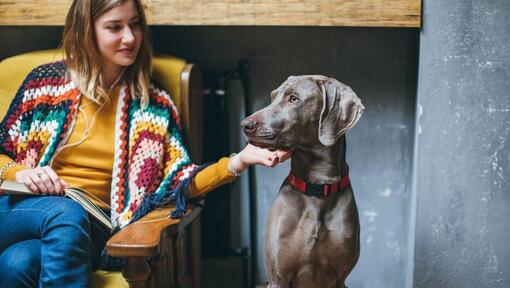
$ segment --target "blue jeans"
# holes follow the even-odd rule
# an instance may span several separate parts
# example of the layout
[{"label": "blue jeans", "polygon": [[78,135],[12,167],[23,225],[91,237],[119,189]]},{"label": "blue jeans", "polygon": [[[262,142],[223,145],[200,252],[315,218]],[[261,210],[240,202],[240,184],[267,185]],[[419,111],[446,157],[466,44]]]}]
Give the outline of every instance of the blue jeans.
[{"label": "blue jeans", "polygon": [[91,268],[91,240],[88,215],[80,205],[69,199],[56,196],[35,196],[31,197],[9,196],[0,196],[0,269],[0,287],[87,287],[89,283],[89,276]]}]

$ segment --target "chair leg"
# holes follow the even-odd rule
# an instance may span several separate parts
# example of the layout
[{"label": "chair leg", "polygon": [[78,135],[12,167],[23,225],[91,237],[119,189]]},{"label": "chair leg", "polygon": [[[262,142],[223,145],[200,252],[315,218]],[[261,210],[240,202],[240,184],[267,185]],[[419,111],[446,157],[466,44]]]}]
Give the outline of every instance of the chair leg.
[{"label": "chair leg", "polygon": [[191,252],[192,270],[193,288],[202,288],[202,266],[201,243],[201,215],[198,215],[191,225],[192,225],[191,230],[191,242],[192,247]]},{"label": "chair leg", "polygon": [[122,274],[128,283],[130,288],[142,288],[146,287],[147,282],[151,274],[151,269],[145,258],[141,257],[129,257],[126,264],[122,270]]}]

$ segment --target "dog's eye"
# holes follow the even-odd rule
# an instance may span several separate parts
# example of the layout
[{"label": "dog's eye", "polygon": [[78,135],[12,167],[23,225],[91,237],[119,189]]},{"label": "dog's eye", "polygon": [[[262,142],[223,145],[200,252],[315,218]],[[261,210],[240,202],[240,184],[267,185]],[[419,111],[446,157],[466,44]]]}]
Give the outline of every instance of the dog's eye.
[{"label": "dog's eye", "polygon": [[299,98],[293,95],[292,94],[289,98],[288,102],[291,103],[293,103],[294,104],[299,102]]}]

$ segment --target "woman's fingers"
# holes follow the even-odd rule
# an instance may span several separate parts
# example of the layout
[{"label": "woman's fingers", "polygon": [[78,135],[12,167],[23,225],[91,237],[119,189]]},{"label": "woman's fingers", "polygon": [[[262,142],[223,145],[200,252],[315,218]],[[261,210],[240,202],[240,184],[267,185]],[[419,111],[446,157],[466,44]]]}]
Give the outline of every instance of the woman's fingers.
[{"label": "woman's fingers", "polygon": [[278,151],[270,152],[272,155],[273,156],[269,159],[271,160],[271,164],[270,167],[275,167],[277,164],[285,162],[288,158],[289,159],[292,154],[292,151],[290,151],[276,150]]},{"label": "woman's fingers", "polygon": [[278,165],[280,161],[279,162],[279,157],[275,156],[272,160],[271,166],[269,167],[273,168],[277,165]]},{"label": "woman's fingers", "polygon": [[40,193],[39,189],[38,188],[28,175],[27,175],[21,179],[21,182],[25,184],[32,192],[36,193]]},{"label": "woman's fingers", "polygon": [[67,188],[71,186],[65,181],[66,180],[60,179],[60,182],[63,187],[63,188]]},{"label": "woman's fingers", "polygon": [[51,177],[45,169],[41,167],[41,168],[38,169],[36,173],[42,183],[46,189],[47,192],[45,193],[52,195],[57,194],[55,185],[54,184],[51,178]]},{"label": "woman's fingers", "polygon": [[288,151],[278,150],[277,153],[278,158],[279,156],[279,161],[280,163],[284,162],[290,158],[292,154],[293,150]]},{"label": "woman's fingers", "polygon": [[33,192],[42,194],[59,195],[63,193],[63,189],[68,185],[66,182],[59,178],[50,166],[45,166],[32,169],[28,169],[20,171],[16,173],[16,180],[23,183]]},{"label": "woman's fingers", "polygon": [[39,170],[30,171],[33,173],[29,173],[28,176],[33,183],[34,183],[41,194],[46,194],[49,192],[47,187],[46,186],[43,182],[41,178],[43,174],[42,172],[39,172]]},{"label": "woman's fingers", "polygon": [[50,190],[49,188],[50,193],[52,193],[52,191],[57,194],[62,194],[63,190],[63,186],[61,183],[61,181],[58,176],[53,170],[50,166],[45,166],[41,168],[48,177],[49,181],[45,179],[48,182],[45,182],[46,187],[51,186]]},{"label": "woman's fingers", "polygon": [[268,167],[274,168],[277,165],[281,162],[279,154],[277,152],[273,152],[263,149],[266,151],[264,151],[266,159],[262,164]]},{"label": "woman's fingers", "polygon": [[248,144],[239,154],[243,167],[246,167],[255,164],[260,164],[269,167],[274,167],[278,164],[283,162],[290,158],[292,151],[288,151],[278,150],[272,151],[258,147]]}]

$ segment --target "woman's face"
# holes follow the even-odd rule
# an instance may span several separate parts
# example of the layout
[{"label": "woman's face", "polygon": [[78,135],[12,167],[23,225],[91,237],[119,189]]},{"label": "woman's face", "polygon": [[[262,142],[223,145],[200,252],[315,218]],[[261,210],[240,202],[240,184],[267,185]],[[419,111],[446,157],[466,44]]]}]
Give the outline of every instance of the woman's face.
[{"label": "woman's face", "polygon": [[114,8],[97,18],[94,24],[97,45],[106,70],[114,71],[134,63],[139,51],[143,37],[140,19],[134,1],[128,1]]}]

